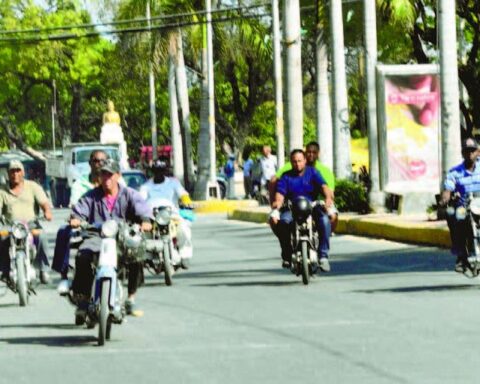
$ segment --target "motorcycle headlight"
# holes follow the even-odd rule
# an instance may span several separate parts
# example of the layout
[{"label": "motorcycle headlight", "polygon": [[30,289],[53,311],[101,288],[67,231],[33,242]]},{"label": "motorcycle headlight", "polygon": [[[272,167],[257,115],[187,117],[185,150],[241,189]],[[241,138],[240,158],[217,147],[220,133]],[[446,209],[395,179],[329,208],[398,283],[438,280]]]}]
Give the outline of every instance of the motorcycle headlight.
[{"label": "motorcycle headlight", "polygon": [[163,226],[168,225],[171,219],[172,213],[172,211],[170,207],[161,207],[163,208],[159,208],[155,214],[155,220],[158,224]]},{"label": "motorcycle headlight", "polygon": [[14,226],[12,228],[12,234],[16,239],[21,240],[26,238],[28,234],[28,231],[26,227],[22,224],[17,223],[19,224],[14,224]]},{"label": "motorcycle headlight", "polygon": [[118,223],[113,220],[109,220],[102,224],[102,236],[106,237],[107,238],[113,238],[117,235],[118,231]]},{"label": "motorcycle headlight", "polygon": [[458,207],[455,213],[457,221],[458,220],[464,220],[466,217],[466,212],[467,214],[465,207]]},{"label": "motorcycle headlight", "polygon": [[470,204],[470,208],[472,213],[475,215],[476,215],[480,216],[480,198],[473,198]]}]

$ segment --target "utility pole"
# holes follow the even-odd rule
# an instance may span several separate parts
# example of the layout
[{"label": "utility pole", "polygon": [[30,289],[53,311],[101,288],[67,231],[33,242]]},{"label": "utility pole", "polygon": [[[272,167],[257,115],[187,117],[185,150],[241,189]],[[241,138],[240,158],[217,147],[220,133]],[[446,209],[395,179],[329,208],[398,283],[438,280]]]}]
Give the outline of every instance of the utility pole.
[{"label": "utility pole", "polygon": [[456,2],[453,0],[438,0],[437,6],[439,11],[440,47],[440,70],[441,92],[441,111],[442,143],[442,175],[444,179],[449,169],[460,162],[461,145],[460,124],[459,97],[457,51],[456,22]]},{"label": "utility pole", "polygon": [[149,92],[151,125],[152,147],[152,156],[153,160],[156,160],[158,156],[157,151],[157,147],[158,143],[157,138],[157,123],[156,119],[155,94],[155,83],[153,67],[152,49],[151,38],[151,23],[150,4],[150,0],[148,0],[146,10],[146,16],[148,20],[148,25],[150,46],[149,67]]},{"label": "utility pole", "polygon": [[384,194],[380,191],[379,176],[378,133],[377,118],[376,87],[377,42],[376,11],[376,0],[364,0],[364,22],[365,44],[365,58],[366,76],[367,98],[367,124],[369,160],[369,171],[371,183],[371,189],[369,198],[370,204],[374,210],[382,210],[384,206]]},{"label": "utility pole", "polygon": [[280,33],[279,2],[278,0],[272,0],[272,19],[273,39],[274,61],[274,78],[275,100],[275,116],[276,114],[275,126],[277,146],[277,152],[278,166],[279,168],[283,166],[285,161],[285,136],[284,127],[283,104],[283,94],[282,73],[281,54]]}]

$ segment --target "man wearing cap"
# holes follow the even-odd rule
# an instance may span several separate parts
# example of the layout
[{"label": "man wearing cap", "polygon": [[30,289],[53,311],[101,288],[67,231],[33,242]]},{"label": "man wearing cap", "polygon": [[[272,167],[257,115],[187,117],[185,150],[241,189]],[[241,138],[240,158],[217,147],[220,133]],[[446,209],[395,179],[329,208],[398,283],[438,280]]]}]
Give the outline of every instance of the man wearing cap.
[{"label": "man wearing cap", "polygon": [[[60,273],[61,277],[57,290],[60,295],[64,295],[69,292],[70,286],[68,279],[68,275],[70,252],[71,226],[65,225],[58,230],[56,240],[52,265],[52,269]],[[91,171],[88,177],[79,177],[73,184],[71,190],[71,194],[69,206],[71,207],[76,204],[81,197],[87,192],[101,184],[101,174],[100,169],[109,156],[104,150],[98,149],[91,152],[89,162]]]},{"label": "man wearing cap", "polygon": [[[87,192],[72,208],[70,223],[72,228],[78,228],[83,220],[91,224],[101,224],[110,219],[119,219],[134,222],[141,223],[142,231],[151,231],[151,221],[152,215],[149,206],[137,191],[119,184],[120,172],[120,166],[114,159],[107,159],[101,167],[101,185]],[[76,261],[76,271],[72,286],[73,292],[85,301],[79,305],[76,314],[77,324],[84,320],[94,276],[91,266],[92,255],[100,251],[101,238],[97,235],[87,239],[81,244]],[[140,281],[142,267],[139,263],[130,265],[128,284],[128,298],[126,302],[127,315],[141,316],[142,312],[136,307],[135,296]]]},{"label": "man wearing cap", "polygon": [[152,166],[153,177],[140,187],[140,193],[147,201],[152,208],[167,204],[171,206],[178,219],[177,236],[177,244],[179,248],[179,254],[174,253],[172,256],[172,261],[175,266],[187,269],[193,252],[190,222],[182,218],[179,214],[179,200],[183,206],[190,206],[192,202],[188,193],[177,178],[173,177],[168,177],[168,164],[166,159],[157,159]]},{"label": "man wearing cap", "polygon": [[[3,218],[10,222],[15,221],[29,222],[36,219],[38,207],[42,209],[46,220],[52,221],[52,213],[48,199],[44,191],[40,185],[33,181],[24,179],[25,173],[23,165],[19,160],[13,160],[9,162],[8,171],[9,183],[0,192],[0,212]],[[42,234],[35,238],[35,242],[37,249],[35,264],[40,271],[40,281],[44,284],[48,283],[49,279],[48,273],[45,269],[48,265],[48,243],[45,235]],[[6,278],[9,274],[8,239],[0,240],[0,256],[3,265],[2,272],[2,278]]]},{"label": "man wearing cap", "polygon": [[[480,162],[478,161],[479,153],[478,145],[473,138],[468,138],[462,142],[462,156],[464,160],[462,163],[450,169],[446,176],[444,183],[444,189],[441,195],[440,205],[446,206],[452,198],[456,198],[453,202],[454,206],[457,207],[465,205],[467,195],[470,193],[480,192]],[[465,244],[467,231],[465,220],[458,220],[454,214],[452,215],[447,215],[447,221],[450,232],[452,246],[451,250],[452,254],[456,256],[455,271],[461,273],[465,272],[468,267],[468,263]]]}]

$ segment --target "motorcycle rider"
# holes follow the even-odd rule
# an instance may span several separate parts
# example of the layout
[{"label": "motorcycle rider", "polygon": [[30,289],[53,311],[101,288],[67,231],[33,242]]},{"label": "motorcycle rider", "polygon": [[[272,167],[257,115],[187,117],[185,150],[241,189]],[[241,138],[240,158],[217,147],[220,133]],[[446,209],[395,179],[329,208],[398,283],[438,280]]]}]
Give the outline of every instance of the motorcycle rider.
[{"label": "motorcycle rider", "polygon": [[[70,283],[68,279],[68,273],[70,253],[70,248],[69,246],[71,234],[71,228],[68,224],[59,228],[57,234],[52,265],[52,269],[60,273],[61,279],[57,289],[58,293],[62,295],[68,293],[70,287]],[[74,182],[71,188],[70,207],[74,206],[85,193],[100,185],[101,181],[101,174],[100,169],[107,159],[109,155],[103,150],[99,149],[94,151],[90,154],[89,163],[91,171],[88,177],[81,177]]]},{"label": "motorcycle rider", "polygon": [[323,177],[315,168],[306,165],[306,157],[305,152],[301,149],[294,149],[290,155],[290,161],[292,165],[292,170],[288,171],[278,180],[276,188],[275,198],[272,204],[272,210],[270,214],[270,222],[273,231],[279,240],[282,251],[282,267],[286,268],[290,268],[292,253],[291,234],[293,219],[291,211],[283,205],[285,200],[294,201],[302,195],[313,202],[321,192],[325,199],[325,207],[318,205],[314,208],[312,215],[315,222],[319,238],[319,244],[318,251],[320,268],[327,273],[330,269],[330,265],[328,260],[329,240],[331,229],[331,224],[327,212],[333,205],[333,193],[326,183]]},{"label": "motorcycle rider", "polygon": [[[0,192],[0,214],[9,222],[14,221],[29,222],[35,220],[37,216],[37,208],[40,207],[44,214],[45,220],[52,221],[52,213],[48,199],[44,191],[40,185],[33,181],[24,179],[25,173],[23,164],[18,160],[13,160],[9,162],[8,171],[8,184]],[[49,274],[45,269],[48,265],[48,242],[45,234],[42,233],[34,239],[37,250],[35,264],[39,271],[40,282],[46,285],[49,281]],[[8,279],[9,274],[10,263],[8,252],[9,242],[8,238],[4,239],[0,239],[0,256],[2,267],[2,280]]]},{"label": "motorcycle rider", "polygon": [[[132,222],[140,222],[142,231],[147,232],[152,228],[151,220],[152,216],[149,206],[137,191],[119,184],[120,172],[120,167],[118,162],[112,159],[107,159],[101,167],[101,185],[87,192],[72,209],[70,224],[71,228],[78,228],[83,220],[91,224],[100,224],[110,219],[120,219]],[[72,285],[73,292],[81,301],[76,313],[76,317],[84,317],[88,306],[94,274],[91,265],[93,254],[100,252],[101,239],[98,234],[84,240],[80,246],[76,260],[76,271]],[[141,263],[132,263],[129,268],[128,287],[128,298],[125,304],[127,313],[136,316],[140,316],[144,313],[138,308],[135,302],[135,295],[140,282],[142,267]]]},{"label": "motorcycle rider", "polygon": [[[140,193],[144,199],[146,199],[152,209],[159,205],[167,203],[172,207],[174,213],[179,214],[179,200],[183,206],[191,206],[192,202],[188,193],[181,184],[179,180],[174,177],[169,177],[168,161],[164,158],[159,158],[152,164],[153,177],[140,187]],[[179,250],[179,256],[175,251],[172,257],[172,263],[176,266],[187,270],[193,253],[192,240],[190,221],[186,220],[179,215],[178,217],[177,238],[177,243]]]},{"label": "motorcycle rider", "polygon": [[[312,141],[306,145],[305,150],[306,160],[307,166],[312,166],[319,172],[326,182],[327,186],[333,191],[335,190],[335,177],[331,169],[319,161],[320,147],[318,142]],[[293,168],[291,162],[286,162],[284,166],[277,171],[270,181],[270,190],[269,190],[272,202],[275,195],[275,191],[277,182],[285,172],[289,171]],[[334,209],[330,218],[331,220],[332,231],[334,230],[338,222],[338,212]]]},{"label": "motorcycle rider", "polygon": [[[444,183],[444,189],[441,195],[440,206],[446,206],[452,198],[457,197],[453,201],[455,208],[461,206],[465,205],[467,195],[470,193],[480,192],[480,175],[479,148],[477,142],[472,138],[468,138],[462,142],[462,152],[463,162],[460,164],[450,169],[446,176]],[[454,214],[452,215],[447,215],[447,221],[450,233],[452,246],[451,253],[456,256],[455,271],[461,273],[465,272],[469,265],[465,246],[467,233],[466,220],[458,220]]]}]

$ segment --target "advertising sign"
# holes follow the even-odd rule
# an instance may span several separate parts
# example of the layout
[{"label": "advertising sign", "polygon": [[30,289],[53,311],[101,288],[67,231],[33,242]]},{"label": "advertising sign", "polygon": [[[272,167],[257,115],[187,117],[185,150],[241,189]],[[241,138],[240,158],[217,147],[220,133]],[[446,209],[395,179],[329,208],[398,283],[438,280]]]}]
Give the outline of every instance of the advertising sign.
[{"label": "advertising sign", "polygon": [[411,192],[424,192],[439,193],[441,172],[440,149],[440,95],[438,69],[437,65],[407,65],[403,66],[377,66],[379,92],[378,97],[380,166],[382,189],[387,192],[402,195]]}]

